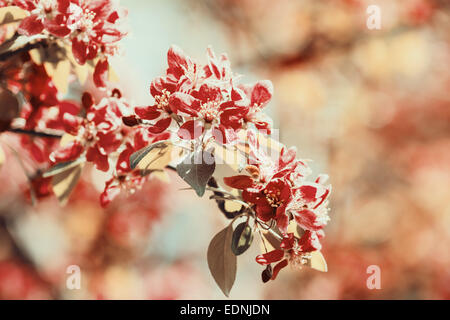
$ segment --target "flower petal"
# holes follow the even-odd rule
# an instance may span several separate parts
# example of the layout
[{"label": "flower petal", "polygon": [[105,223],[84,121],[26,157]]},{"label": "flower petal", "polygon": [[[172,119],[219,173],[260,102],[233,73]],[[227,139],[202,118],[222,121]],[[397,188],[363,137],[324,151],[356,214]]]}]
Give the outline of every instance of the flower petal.
[{"label": "flower petal", "polygon": [[121,188],[120,190],[120,186],[116,181],[116,179],[112,178],[112,179],[106,182],[105,188],[103,192],[101,193],[100,197],[100,201],[102,208],[104,208],[108,206],[110,202],[120,194]]},{"label": "flower petal", "polygon": [[253,179],[249,176],[245,175],[235,175],[237,176],[228,177],[224,177],[223,179],[225,184],[233,188],[243,190],[252,187],[254,183]]},{"label": "flower petal", "polygon": [[153,134],[159,134],[166,130],[170,125],[172,121],[172,118],[170,117],[166,117],[168,118],[164,118],[156,122],[156,124],[148,128],[148,131]]},{"label": "flower petal", "polygon": [[317,216],[313,211],[308,209],[305,209],[300,211],[294,212],[294,217],[296,221],[299,226],[306,230],[316,231],[321,229],[324,225],[319,224],[317,220]]},{"label": "flower petal", "polygon": [[186,122],[182,125],[178,131],[178,135],[181,139],[190,140],[195,139],[201,136],[205,130],[203,122],[194,120],[191,120]]},{"label": "flower petal", "polygon": [[36,15],[29,15],[31,16],[24,18],[19,26],[18,31],[19,33],[24,35],[29,36],[35,35],[40,33],[43,31],[44,27],[42,20]]},{"label": "flower petal", "polygon": [[273,93],[273,86],[271,81],[267,80],[262,80],[264,81],[258,81],[253,87],[251,94],[251,105],[255,105],[263,106],[269,102],[272,97]]},{"label": "flower petal", "polygon": [[82,145],[79,141],[75,140],[68,143],[68,144],[61,148],[55,151],[50,155],[50,159],[53,164],[75,160],[80,156],[84,149]]},{"label": "flower petal", "polygon": [[179,92],[175,92],[170,96],[169,103],[171,109],[173,113],[180,114],[184,114],[196,117],[198,115],[198,111],[200,108],[200,101],[188,94],[183,93]]},{"label": "flower petal", "polygon": [[109,166],[108,157],[106,154],[102,154],[96,145],[93,147],[89,148],[86,154],[86,158],[88,162],[93,162],[97,169],[105,172],[109,170]]},{"label": "flower petal", "polygon": [[148,106],[146,107],[136,107],[135,110],[136,115],[141,119],[148,120],[153,120],[157,118],[161,115],[161,113],[156,106]]},{"label": "flower petal", "polygon": [[284,251],[280,249],[277,249],[264,254],[258,255],[256,258],[256,262],[262,265],[267,265],[281,260],[284,256]]},{"label": "flower petal", "polygon": [[276,265],[275,266],[273,270],[273,272],[271,280],[275,280],[277,276],[281,269],[282,269],[288,265],[288,260],[285,259]]},{"label": "flower petal", "polygon": [[109,71],[109,63],[107,59],[102,59],[104,60],[99,60],[96,65],[95,68],[93,76],[93,81],[97,88],[104,88],[107,86],[107,82]]}]

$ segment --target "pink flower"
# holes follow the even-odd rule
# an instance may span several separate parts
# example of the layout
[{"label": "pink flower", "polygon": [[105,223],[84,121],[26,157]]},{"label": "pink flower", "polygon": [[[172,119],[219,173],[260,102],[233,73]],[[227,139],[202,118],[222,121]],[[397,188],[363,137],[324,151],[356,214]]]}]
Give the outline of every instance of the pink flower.
[{"label": "pink flower", "polygon": [[69,14],[69,9],[71,2],[70,0],[14,0],[13,4],[21,8],[30,12],[30,16],[26,17],[21,23],[18,30],[20,33],[28,36],[35,35],[43,32],[44,28],[51,34],[58,37],[65,37],[69,35],[71,31],[68,25]]},{"label": "pink flower", "polygon": [[289,264],[294,267],[298,268],[307,263],[309,257],[307,253],[321,249],[318,234],[308,231],[306,231],[300,239],[296,238],[293,233],[286,234],[280,244],[280,249],[277,249],[264,254],[258,255],[255,261],[262,265],[268,265],[273,263],[277,263],[273,269],[271,280],[275,280],[280,270],[287,266]]},{"label": "pink flower", "polygon": [[122,125],[122,115],[121,106],[122,102],[118,98],[111,97],[102,99],[98,105],[91,106],[87,111],[86,118],[72,115],[68,113],[64,114],[63,122],[65,131],[76,137],[73,141],[51,154],[50,158],[53,163],[75,160],[84,153],[88,162],[93,162],[97,168],[102,171],[109,171],[109,166],[108,155],[112,152],[116,151],[122,143],[123,138]]},{"label": "pink flower", "polygon": [[135,152],[141,149],[150,143],[153,143],[161,140],[165,140],[170,138],[167,134],[159,135],[152,135],[148,133],[148,131],[141,127],[136,127],[130,134],[128,141],[124,143],[124,148],[120,153],[117,160],[114,174],[112,178],[106,182],[105,188],[100,197],[100,202],[103,208],[104,207],[108,206],[121,192],[123,190],[130,194],[141,188],[147,180],[147,176],[143,176],[139,170],[132,170],[130,166],[130,156]]},{"label": "pink flower", "polygon": [[31,13],[22,21],[18,29],[19,33],[29,36],[47,32],[55,37],[71,39],[72,51],[76,61],[81,65],[100,56],[94,71],[94,84],[100,88],[106,88],[107,72],[109,68],[108,56],[114,55],[117,50],[117,44],[126,34],[122,27],[121,22],[126,13],[122,8],[116,8],[111,0],[13,0],[14,4]]},{"label": "pink flower", "polygon": [[173,45],[167,53],[168,67],[165,75],[157,78],[151,84],[150,91],[155,100],[155,104],[147,107],[138,107],[135,111],[137,116],[147,124],[151,133],[160,133],[166,131],[174,122],[179,125],[178,135],[181,139],[192,140],[204,135],[207,139],[211,138],[221,143],[226,144],[233,142],[237,139],[237,132],[252,122],[259,129],[268,129],[271,123],[259,112],[270,100],[273,89],[270,81],[260,81],[253,85],[233,85],[234,77],[227,57],[224,53],[218,59],[211,48],[207,48],[207,64],[202,67],[184,54],[182,50]]},{"label": "pink flower", "polygon": [[242,190],[242,199],[252,205],[257,217],[264,222],[275,221],[277,226],[282,233],[286,233],[290,220],[294,218],[298,225],[305,230],[318,231],[324,227],[328,220],[328,204],[326,200],[330,192],[330,186],[325,186],[326,176],[321,176],[312,183],[305,180],[310,171],[304,162],[296,159],[296,152],[294,148],[289,149],[282,147],[277,160],[269,157],[262,149],[254,133],[250,131],[248,134],[249,156],[247,171],[250,175],[240,175],[224,178],[224,183],[233,188]]},{"label": "pink flower", "polygon": [[71,0],[71,13],[69,22],[72,32],[71,36],[72,40],[72,49],[74,56],[78,63],[83,64],[88,60],[94,59],[99,53],[106,54],[113,54],[116,49],[116,43],[127,34],[121,30],[120,19],[126,14],[122,9],[114,7],[112,0],[97,0],[93,1],[83,0]]},{"label": "pink flower", "polygon": [[235,102],[235,105],[246,110],[244,120],[245,123],[253,123],[258,130],[267,130],[266,134],[270,134],[271,122],[270,118],[260,111],[269,103],[273,95],[273,86],[271,82],[267,80],[263,81],[259,81],[252,85],[238,85],[236,92],[238,92],[241,99]]}]

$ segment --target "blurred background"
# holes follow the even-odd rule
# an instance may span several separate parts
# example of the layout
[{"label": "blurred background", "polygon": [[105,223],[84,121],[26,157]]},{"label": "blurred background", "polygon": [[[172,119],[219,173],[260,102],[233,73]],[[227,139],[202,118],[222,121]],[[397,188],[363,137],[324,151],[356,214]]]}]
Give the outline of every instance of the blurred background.
[{"label": "blurred background", "polygon": [[[450,299],[450,67],[450,2],[443,0],[366,1],[362,0],[151,0],[124,0],[120,3],[128,8],[130,34],[123,42],[123,53],[113,63],[126,95],[135,105],[150,102],[148,87],[153,78],[163,73],[166,67],[166,52],[171,44],[176,44],[197,61],[205,62],[205,48],[211,44],[217,53],[228,52],[234,72],[244,75],[243,81],[270,79],[274,82],[275,96],[268,108],[284,144],[297,146],[300,158],[311,159],[314,173],[329,173],[333,187],[330,216],[322,251],[328,263],[328,274],[306,269],[297,271],[286,268],[275,281],[263,284],[260,278],[261,267],[253,260],[260,250],[257,244],[238,259],[238,274],[230,299]],[[211,201],[198,199],[192,192],[177,190],[184,186],[174,174],[170,185],[155,181],[148,183],[142,191],[115,201],[106,211],[99,208],[98,197],[104,184],[104,177],[88,170],[68,205],[61,209],[53,199],[42,201],[34,207],[29,204],[23,172],[14,157],[8,157],[8,170],[0,170],[0,299],[224,299],[207,269],[206,250],[211,237],[225,226],[226,221]],[[366,25],[368,5],[378,5],[381,9],[381,30],[369,30]],[[77,264],[81,269],[81,290],[68,290],[66,267]],[[369,290],[366,285],[370,264],[381,268],[381,290]]]}]

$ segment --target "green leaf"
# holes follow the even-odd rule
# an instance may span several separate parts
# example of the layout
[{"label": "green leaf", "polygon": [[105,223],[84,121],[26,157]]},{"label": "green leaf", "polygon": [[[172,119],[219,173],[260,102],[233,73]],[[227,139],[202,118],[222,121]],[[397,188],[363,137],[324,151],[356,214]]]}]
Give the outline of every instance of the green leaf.
[{"label": "green leaf", "polygon": [[208,248],[207,255],[208,267],[214,279],[224,294],[228,297],[235,281],[237,268],[237,258],[233,253],[231,249],[231,242],[233,231],[232,223],[230,225],[218,233],[211,241]]},{"label": "green leaf", "polygon": [[253,240],[253,235],[251,227],[245,222],[241,222],[235,229],[233,233],[231,247],[232,250],[235,255],[240,255],[246,251],[251,245]]},{"label": "green leaf", "polygon": [[207,183],[212,176],[215,170],[216,165],[213,153],[210,151],[206,151],[202,150],[200,151],[194,152],[189,155],[177,166],[176,170],[179,176],[193,188],[196,192],[199,197],[203,196],[205,192]]}]

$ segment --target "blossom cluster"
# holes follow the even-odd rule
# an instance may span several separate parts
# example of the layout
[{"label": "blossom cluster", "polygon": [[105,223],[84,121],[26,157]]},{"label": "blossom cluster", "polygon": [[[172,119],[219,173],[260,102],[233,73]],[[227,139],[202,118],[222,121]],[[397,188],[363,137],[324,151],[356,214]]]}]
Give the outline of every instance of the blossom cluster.
[{"label": "blossom cluster", "polygon": [[[327,176],[321,174],[313,181],[308,180],[311,171],[306,162],[298,159],[295,148],[288,148],[280,144],[273,158],[261,141],[271,139],[272,121],[264,111],[273,94],[273,85],[268,79],[251,83],[241,83],[240,75],[233,73],[227,54],[218,55],[208,46],[205,65],[196,62],[176,46],[170,46],[167,55],[167,68],[165,74],[156,78],[150,83],[151,105],[134,107],[123,95],[121,91],[108,83],[109,57],[115,53],[118,41],[124,36],[120,22],[123,12],[110,0],[11,0],[0,4],[18,7],[27,12],[17,25],[17,33],[10,39],[19,50],[11,50],[10,43],[0,44],[7,54],[0,54],[1,102],[9,107],[0,119],[0,132],[7,131],[24,134],[20,139],[20,146],[28,152],[37,164],[33,173],[25,172],[30,184],[30,198],[39,200],[54,193],[61,204],[65,204],[78,182],[86,163],[105,174],[106,182],[100,197],[101,207],[107,207],[123,190],[130,195],[142,187],[151,176],[164,177],[164,169],[171,168],[201,197],[209,190],[219,208],[231,222],[222,232],[225,236],[214,237],[208,249],[208,263],[211,273],[222,290],[227,296],[235,277],[236,267],[232,260],[249,248],[257,231],[265,245],[264,232],[274,236],[273,249],[255,257],[258,263],[267,267],[263,274],[263,281],[276,278],[280,270],[287,265],[300,266],[311,264],[312,256],[321,250],[320,240],[324,237],[323,229],[328,220],[328,199],[331,189],[326,183]],[[35,34],[58,44],[70,44],[75,61],[81,65],[91,61],[97,65],[92,76],[97,88],[83,89],[78,101],[64,100],[57,83],[48,61],[36,59],[30,51],[36,49]],[[233,162],[234,175],[218,178],[216,170],[219,150],[244,157],[237,167]],[[240,210],[231,212],[225,207],[224,201],[230,201],[241,206]],[[53,48],[45,44],[41,58],[50,55]],[[229,262],[224,268],[222,259],[225,255]],[[25,37],[27,41],[14,43],[19,37]],[[237,218],[246,220],[235,227]],[[54,55],[56,60],[70,57]],[[197,162],[199,154],[204,161]],[[254,229],[249,226],[250,221],[254,223]]]},{"label": "blossom cluster", "polygon": [[[255,212],[257,219],[266,224],[275,223],[283,238],[279,249],[257,256],[256,261],[264,266],[275,262],[279,262],[275,267],[271,278],[275,279],[280,269],[286,266],[288,262],[295,266],[300,266],[308,262],[307,258],[309,253],[321,249],[320,239],[324,236],[323,228],[329,219],[328,214],[328,197],[332,187],[325,184],[328,177],[322,174],[311,183],[307,179],[311,172],[306,162],[296,159],[296,148],[287,148],[283,145],[276,160],[270,157],[261,145],[253,131],[248,131],[248,143],[250,152],[246,169],[246,174],[238,175],[224,178],[224,182],[230,187],[242,190],[242,199],[251,205]],[[303,230],[303,235],[299,238],[295,237],[293,232],[288,232],[289,221],[295,221],[296,225]]]},{"label": "blossom cluster", "polygon": [[112,177],[106,182],[105,189],[100,198],[102,206],[106,206],[124,189],[130,193],[141,187],[147,179],[137,170],[131,169],[129,159],[131,155],[151,143],[168,138],[167,134],[154,135],[141,126],[130,128],[124,125],[122,119],[123,115],[129,113],[129,106],[119,90],[115,88],[110,96],[106,96],[96,103],[90,93],[84,92],[82,99],[83,109],[85,114],[83,117],[65,112],[62,119],[63,128],[69,141],[52,152],[49,157],[52,164],[65,164],[82,159],[93,164],[98,170],[110,173]]},{"label": "blossom cluster", "polygon": [[232,72],[228,58],[224,53],[218,58],[211,48],[207,48],[207,64],[200,65],[184,54],[180,48],[173,46],[169,49],[167,56],[168,67],[165,75],[154,79],[151,84],[150,92],[155,102],[152,106],[136,107],[134,119],[127,118],[129,123],[144,123],[148,125],[148,130],[153,133],[163,133],[176,123],[179,127],[177,133],[180,138],[186,140],[191,140],[202,137],[204,141],[212,139],[224,144],[232,143],[238,139],[237,132],[251,124],[260,129],[270,130],[270,119],[261,111],[271,99],[273,91],[271,81],[259,81],[253,84],[237,84],[237,77]]},{"label": "blossom cluster", "polygon": [[112,0],[98,0],[94,1],[84,0],[12,0],[11,4],[21,8],[31,13],[20,24],[18,29],[19,33],[28,36],[40,34],[47,34],[58,39],[62,39],[71,45],[73,56],[80,65],[84,65],[88,61],[97,59],[94,76],[94,82],[99,87],[104,87],[106,75],[109,66],[108,57],[115,54],[117,50],[117,43],[127,34],[123,29],[122,21],[126,14],[124,9],[117,7]]},{"label": "blossom cluster", "polygon": [[[239,84],[236,76],[232,73],[229,61],[225,54],[218,59],[210,47],[207,51],[207,63],[202,67],[181,51],[178,47],[172,46],[168,52],[168,68],[165,75],[153,80],[150,90],[155,102],[152,106],[135,108],[135,116],[126,117],[125,122],[132,126],[138,124],[147,126],[149,132],[154,134],[169,133],[174,125],[177,129],[177,137],[183,140],[199,140],[203,142],[201,148],[206,149],[207,142],[212,140],[225,145],[237,144],[239,131],[247,128],[247,145],[249,149],[247,160],[246,173],[224,178],[225,185],[241,191],[241,200],[248,204],[255,213],[257,221],[270,226],[273,221],[282,238],[281,248],[257,257],[257,262],[264,265],[280,261],[274,269],[271,278],[275,279],[280,268],[286,266],[289,261],[298,266],[306,264],[310,253],[321,249],[320,240],[324,235],[323,228],[329,219],[328,214],[328,197],[332,188],[326,184],[327,176],[322,174],[312,182],[306,180],[311,171],[306,162],[296,159],[296,148],[281,147],[279,156],[275,159],[266,154],[250,124],[260,131],[270,134],[271,120],[262,110],[272,97],[273,87],[269,80],[259,81],[253,84]],[[294,221],[304,232],[301,238],[295,237],[293,233],[288,233],[289,221]]]}]

